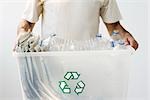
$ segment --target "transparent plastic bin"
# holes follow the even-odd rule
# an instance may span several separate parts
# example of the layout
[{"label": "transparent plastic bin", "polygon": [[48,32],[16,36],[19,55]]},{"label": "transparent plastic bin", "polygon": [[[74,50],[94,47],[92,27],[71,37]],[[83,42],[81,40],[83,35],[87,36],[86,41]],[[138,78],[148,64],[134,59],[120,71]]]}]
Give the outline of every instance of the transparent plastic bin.
[{"label": "transparent plastic bin", "polygon": [[[40,52],[18,53],[14,53],[18,63],[20,72],[23,93],[24,95],[24,100],[126,100],[127,92],[128,87],[129,69],[131,66],[131,55],[134,51],[130,49],[126,50],[114,50],[80,51],[64,51]],[[71,71],[73,75],[73,72],[78,73],[78,79],[77,76],[72,76],[67,80],[65,77],[66,73],[71,73]],[[65,81],[67,85],[64,86],[62,91],[60,84],[61,81]],[[82,81],[85,84],[84,88],[79,86],[77,83]],[[69,89],[70,89],[70,93],[64,93],[64,88]],[[79,89],[77,93],[75,89],[77,88]],[[81,91],[79,92],[80,88],[83,88],[82,89],[82,93]]]}]

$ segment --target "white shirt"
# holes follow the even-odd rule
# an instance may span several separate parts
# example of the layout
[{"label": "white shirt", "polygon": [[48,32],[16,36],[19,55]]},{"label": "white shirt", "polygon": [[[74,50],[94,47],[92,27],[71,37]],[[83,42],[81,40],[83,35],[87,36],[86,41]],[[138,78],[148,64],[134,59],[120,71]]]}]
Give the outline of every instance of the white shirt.
[{"label": "white shirt", "polygon": [[41,0],[28,0],[27,6],[25,10],[22,18],[30,22],[34,23],[38,21],[40,15],[42,14],[42,35],[45,36],[49,35],[51,33],[55,33],[57,37],[58,37],[71,40],[86,40],[92,38],[94,38],[97,33],[98,33],[99,27],[99,17],[102,17],[102,20],[107,23],[113,23],[118,21],[121,19],[121,15],[117,5],[116,0],[44,0],[43,4],[42,2],[41,4]]}]

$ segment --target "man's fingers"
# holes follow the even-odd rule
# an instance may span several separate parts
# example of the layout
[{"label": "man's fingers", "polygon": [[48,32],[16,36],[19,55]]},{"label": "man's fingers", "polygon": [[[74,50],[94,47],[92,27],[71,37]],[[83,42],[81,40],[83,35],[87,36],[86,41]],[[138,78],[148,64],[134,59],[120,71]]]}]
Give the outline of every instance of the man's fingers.
[{"label": "man's fingers", "polygon": [[136,50],[138,47],[138,43],[134,40],[133,42],[132,40],[132,45],[131,46]]},{"label": "man's fingers", "polygon": [[124,41],[125,45],[129,45],[129,42],[127,38],[125,38]]},{"label": "man's fingers", "polygon": [[132,38],[128,38],[130,45],[136,50],[138,48],[138,44],[136,40]]},{"label": "man's fingers", "polygon": [[131,47],[132,47],[136,50],[138,48],[138,44],[137,41],[131,36],[129,35],[124,38],[125,45],[131,45]]}]

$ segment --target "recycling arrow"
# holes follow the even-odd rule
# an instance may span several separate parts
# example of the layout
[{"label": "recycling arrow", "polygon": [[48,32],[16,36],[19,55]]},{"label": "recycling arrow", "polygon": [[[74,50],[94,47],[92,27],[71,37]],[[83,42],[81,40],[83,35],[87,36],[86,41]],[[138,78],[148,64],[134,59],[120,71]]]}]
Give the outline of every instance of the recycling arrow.
[{"label": "recycling arrow", "polygon": [[74,91],[76,91],[74,92],[78,95],[82,93],[84,89],[85,85],[83,81],[79,81],[77,84],[77,85]]},{"label": "recycling arrow", "polygon": [[79,78],[80,74],[77,72],[67,72],[64,77],[65,79],[70,80],[77,80]]},{"label": "recycling arrow", "polygon": [[63,93],[70,94],[71,93],[71,89],[69,88],[68,87],[67,83],[64,81],[60,81],[59,84],[60,82],[59,86],[63,92]]},{"label": "recycling arrow", "polygon": [[[71,94],[71,88],[69,88],[69,87],[66,82],[67,81],[59,81],[59,86],[63,93],[66,94]],[[70,80],[77,80],[80,76],[81,75],[77,72],[67,72],[64,76],[65,79],[69,81]],[[82,93],[85,87],[85,84],[82,80],[78,82],[76,88],[75,86],[74,92],[78,95]]]}]

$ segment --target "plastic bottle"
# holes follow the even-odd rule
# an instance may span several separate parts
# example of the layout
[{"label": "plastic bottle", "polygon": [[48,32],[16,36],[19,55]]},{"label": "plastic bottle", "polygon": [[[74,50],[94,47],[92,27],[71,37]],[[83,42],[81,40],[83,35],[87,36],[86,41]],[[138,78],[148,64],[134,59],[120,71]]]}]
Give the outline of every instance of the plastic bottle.
[{"label": "plastic bottle", "polygon": [[96,36],[96,40],[97,50],[99,50],[103,49],[104,44],[103,46],[102,42],[103,40],[102,39],[102,34],[98,33]]},{"label": "plastic bottle", "polygon": [[54,33],[50,34],[50,36],[42,41],[42,46],[47,46],[48,47],[50,51],[56,51],[58,48],[57,44],[58,46],[57,41],[58,43],[56,36],[56,34],[52,34]]},{"label": "plastic bottle", "polygon": [[100,33],[96,35],[97,43],[97,50],[107,50],[112,49],[110,41],[107,39],[102,37],[102,33],[101,35]]},{"label": "plastic bottle", "polygon": [[118,30],[114,30],[112,33],[111,38],[110,42],[111,40],[111,46],[112,46],[114,50],[119,49],[126,49],[126,45],[125,47],[124,42],[121,36],[122,35],[120,35]]}]

